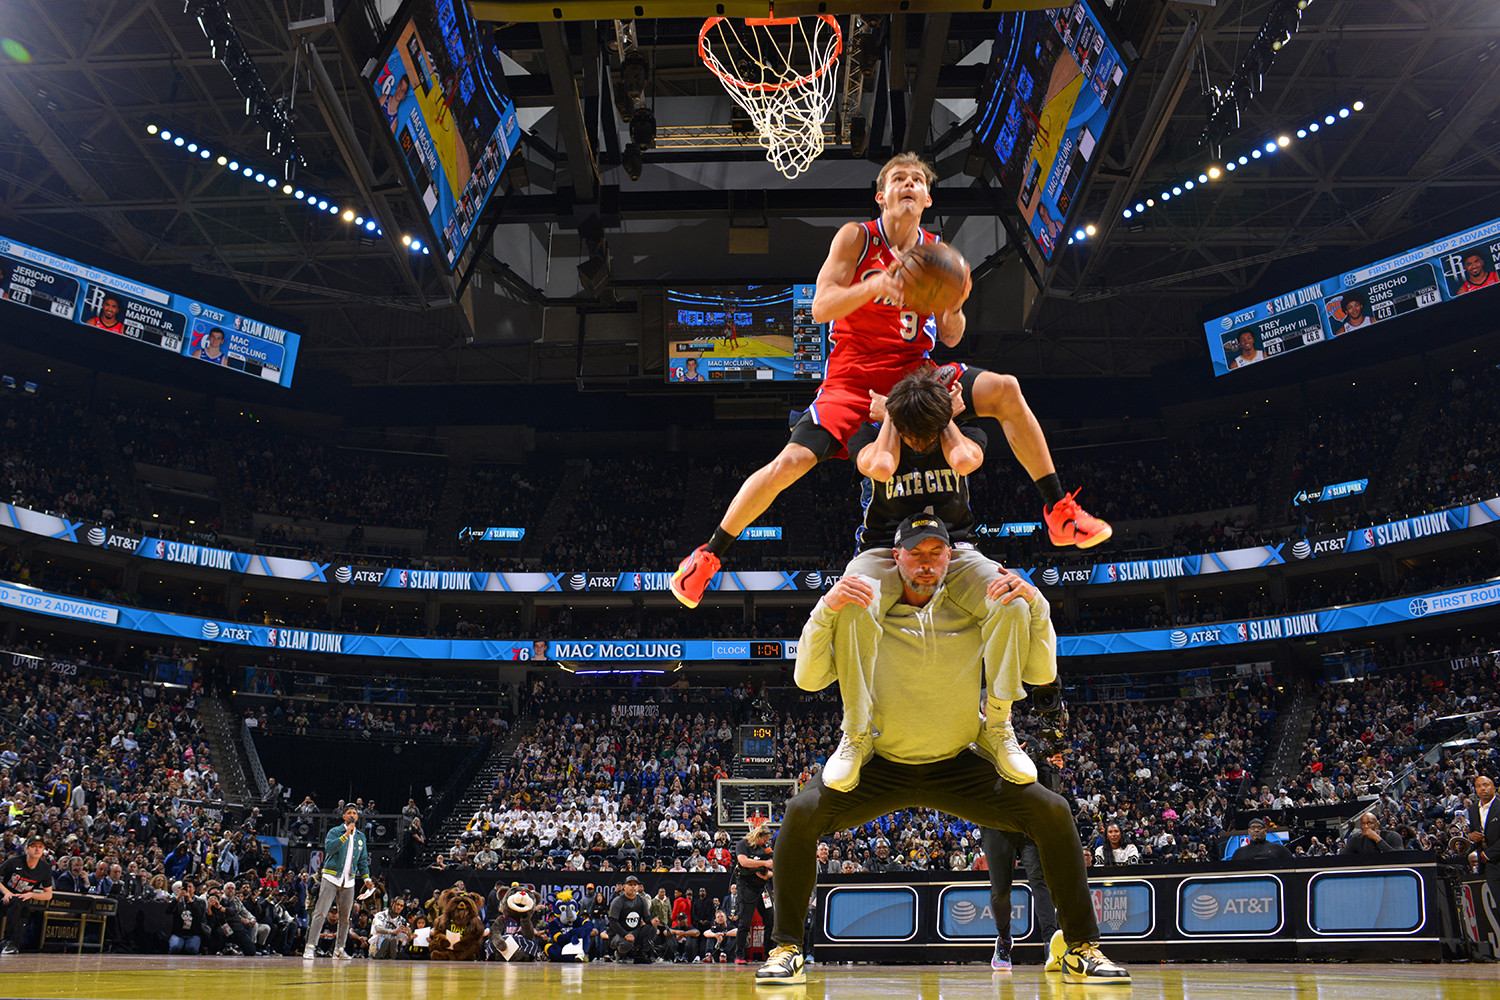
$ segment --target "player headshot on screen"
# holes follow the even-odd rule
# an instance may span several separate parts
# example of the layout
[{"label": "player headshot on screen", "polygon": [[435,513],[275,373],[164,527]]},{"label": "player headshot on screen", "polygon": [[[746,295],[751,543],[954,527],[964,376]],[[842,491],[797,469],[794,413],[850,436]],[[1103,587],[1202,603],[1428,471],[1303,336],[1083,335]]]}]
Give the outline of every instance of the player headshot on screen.
[{"label": "player headshot on screen", "polygon": [[1457,294],[1466,294],[1481,288],[1500,283],[1500,275],[1495,272],[1486,256],[1478,250],[1463,255],[1463,269],[1465,280]]},{"label": "player headshot on screen", "polygon": [[1353,291],[1344,295],[1341,301],[1341,308],[1344,318],[1341,328],[1335,334],[1341,334],[1351,330],[1366,327],[1372,324],[1372,320],[1368,314],[1369,310],[1368,300],[1363,292]]},{"label": "player headshot on screen", "polygon": [[215,364],[224,365],[226,356],[223,349],[225,338],[225,332],[219,327],[213,327],[200,342],[200,345],[193,357]]},{"label": "player headshot on screen", "polygon": [[1235,369],[1264,360],[1264,355],[1262,351],[1256,349],[1254,332],[1250,330],[1243,330],[1238,336],[1238,342],[1240,349],[1240,353],[1234,355],[1230,361],[1230,368]]},{"label": "player headshot on screen", "polygon": [[408,77],[404,73],[397,82],[391,93],[387,94],[382,101],[382,108],[387,119],[388,126],[395,129],[400,106],[409,94],[411,89]]},{"label": "player headshot on screen", "polygon": [[120,300],[113,296],[106,296],[101,305],[97,316],[87,321],[88,325],[116,333],[124,333],[125,329],[121,318],[122,306]]},{"label": "player headshot on screen", "polygon": [[2,264],[0,264],[0,299],[9,299],[8,288],[9,270]]},{"label": "player headshot on screen", "polygon": [[548,660],[548,641],[538,640],[533,642],[532,661]]},{"label": "player headshot on screen", "polygon": [[681,380],[685,382],[700,382],[704,380],[698,369],[698,359],[694,358],[688,358],[684,363]]}]

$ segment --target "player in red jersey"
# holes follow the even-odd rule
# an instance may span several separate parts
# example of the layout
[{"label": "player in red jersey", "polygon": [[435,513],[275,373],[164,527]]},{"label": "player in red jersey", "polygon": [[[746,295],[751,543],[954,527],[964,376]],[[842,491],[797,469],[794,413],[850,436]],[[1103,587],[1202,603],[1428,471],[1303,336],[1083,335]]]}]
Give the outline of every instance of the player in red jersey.
[{"label": "player in red jersey", "polygon": [[[972,285],[966,280],[961,302],[946,314],[924,316],[905,308],[897,264],[907,249],[939,238],[921,229],[921,213],[932,204],[930,189],[936,173],[915,153],[901,153],[884,164],[877,178],[876,202],[882,211],[878,219],[865,223],[846,223],[837,233],[818,276],[812,309],[814,322],[831,324],[832,348],[823,382],[813,403],[792,430],[790,440],[773,461],[751,475],[739,489],[710,541],[694,550],[681,563],[670,581],[672,592],[686,607],[696,607],[729,545],[789,486],[824,459],[846,456],[844,445],[868,417],[872,393],[883,395],[909,370],[925,362],[937,343],[957,347],[967,327],[962,305]],[[946,366],[942,373],[950,386],[961,390],[965,412],[999,420],[1014,454],[1035,482],[1044,502],[1044,516],[1053,545],[1091,547],[1109,538],[1111,526],[1085,512],[1061,487],[1043,434],[1014,377],[959,364]],[[973,470],[954,466],[962,475]]]}]

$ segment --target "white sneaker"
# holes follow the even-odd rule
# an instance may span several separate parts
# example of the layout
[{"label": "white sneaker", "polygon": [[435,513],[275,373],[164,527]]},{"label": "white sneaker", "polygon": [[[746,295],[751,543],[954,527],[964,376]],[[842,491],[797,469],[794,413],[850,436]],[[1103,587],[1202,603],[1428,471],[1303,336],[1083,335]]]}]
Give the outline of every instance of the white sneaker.
[{"label": "white sneaker", "polygon": [[304,949],[301,957],[305,960],[315,960],[315,952],[314,947],[311,946]]},{"label": "white sneaker", "polygon": [[844,734],[835,750],[829,757],[822,770],[822,779],[825,786],[835,791],[845,793],[852,791],[858,784],[862,765],[872,757],[872,733],[867,731],[853,735]]},{"label": "white sneaker", "polygon": [[337,961],[352,961],[353,957],[345,951],[341,949],[334,949],[332,957]]},{"label": "white sneaker", "polygon": [[756,984],[801,985],[806,982],[803,957],[800,948],[795,945],[780,945],[773,949],[766,963],[756,972]]},{"label": "white sneaker", "polygon": [[1037,771],[1035,765],[1022,748],[1013,728],[1007,703],[1003,714],[991,705],[989,717],[981,729],[978,740],[973,744],[977,752],[995,766],[999,774],[1008,781],[1022,785],[1037,782]]}]

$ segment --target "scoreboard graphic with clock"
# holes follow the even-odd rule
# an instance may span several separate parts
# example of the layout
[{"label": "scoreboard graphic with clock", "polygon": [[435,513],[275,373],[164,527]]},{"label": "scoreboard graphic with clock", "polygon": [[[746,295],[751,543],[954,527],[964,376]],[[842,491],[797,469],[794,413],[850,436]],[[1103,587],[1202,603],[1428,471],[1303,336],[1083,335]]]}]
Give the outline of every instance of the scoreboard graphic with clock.
[{"label": "scoreboard graphic with clock", "polygon": [[767,724],[740,725],[737,743],[737,755],[740,765],[740,772],[746,776],[761,777],[774,775],[776,762],[775,727]]},{"label": "scoreboard graphic with clock", "polygon": [[1500,287],[1500,220],[1494,220],[1409,251],[1283,294],[1204,324],[1216,376],[1347,335],[1355,335],[1379,323],[1442,304],[1468,294]]}]

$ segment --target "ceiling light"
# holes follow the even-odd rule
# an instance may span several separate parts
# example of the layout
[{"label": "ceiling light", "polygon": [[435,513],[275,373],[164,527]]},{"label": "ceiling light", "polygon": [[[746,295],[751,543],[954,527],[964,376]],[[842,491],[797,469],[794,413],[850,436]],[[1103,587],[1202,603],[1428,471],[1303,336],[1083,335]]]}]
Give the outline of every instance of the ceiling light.
[{"label": "ceiling light", "polygon": [[1308,129],[1310,133],[1315,133],[1319,131],[1321,126],[1316,122],[1314,122],[1309,125]]},{"label": "ceiling light", "polygon": [[1146,206],[1141,203],[1136,203],[1135,210],[1137,213],[1145,211]]},{"label": "ceiling light", "polygon": [[1230,171],[1234,171],[1237,167],[1237,163],[1234,161],[1229,161],[1226,165],[1226,170]]},{"label": "ceiling light", "polygon": [[1080,229],[1075,232],[1074,240],[1079,241],[1086,240],[1087,236],[1084,230]]},{"label": "ceiling light", "polygon": [[292,186],[289,184],[284,184],[282,187],[282,193],[288,195],[292,194],[293,190]]},{"label": "ceiling light", "polygon": [[296,190],[292,196],[298,200],[302,200],[305,196],[305,193],[301,190]]},{"label": "ceiling light", "polygon": [[1219,167],[1215,166],[1208,169],[1208,177],[1217,180],[1221,175],[1221,171]]},{"label": "ceiling light", "polygon": [[354,220],[354,211],[346,209],[342,214],[343,220],[347,222]]},{"label": "ceiling light", "polygon": [[1265,152],[1270,153],[1276,152],[1277,148],[1277,143],[1273,141],[1270,141],[1265,144]]},{"label": "ceiling light", "polygon": [[198,146],[195,142],[191,142],[187,144],[187,148],[189,152],[197,152]]},{"label": "ceiling light", "polygon": [[328,207],[328,203],[324,200],[320,200],[317,204],[319,209],[325,209]]},{"label": "ceiling light", "polygon": [[1127,219],[1132,218],[1133,214],[1132,210],[1126,208],[1123,213],[1123,217]]},{"label": "ceiling light", "polygon": [[173,140],[175,146],[180,147],[184,145],[184,140],[180,135]]},{"label": "ceiling light", "polygon": [[228,165],[228,169],[232,171],[238,171],[240,167],[237,161],[231,160]]},{"label": "ceiling light", "polygon": [[156,135],[159,130],[157,125],[153,124],[148,124],[146,128],[148,134]]},{"label": "ceiling light", "polygon": [[1182,188],[1180,187],[1174,186],[1170,192],[1175,196],[1180,196],[1182,193]]},{"label": "ceiling light", "polygon": [[404,245],[411,245],[413,239],[408,235],[402,235],[402,241]]},{"label": "ceiling light", "polygon": [[1289,136],[1283,135],[1277,138],[1277,145],[1284,148],[1290,145],[1291,140]]},{"label": "ceiling light", "polygon": [[1333,125],[1336,119],[1334,115],[1327,115],[1324,120],[1324,124],[1329,125]]},{"label": "ceiling light", "polygon": [[1087,235],[1091,237],[1095,236],[1097,233],[1097,227],[1093,224],[1089,224],[1084,228]]},{"label": "ceiling light", "polygon": [[257,172],[254,176],[257,183],[261,183],[265,181],[265,174]]},{"label": "ceiling light", "polygon": [[211,154],[208,149],[201,149],[200,152],[200,157],[204,159],[210,158]]},{"label": "ceiling light", "polygon": [[1155,207],[1155,203],[1154,199],[1147,199],[1146,203],[1147,207]]},{"label": "ceiling light", "polygon": [[228,162],[227,158],[221,155],[217,159],[217,164],[221,166],[225,166]]},{"label": "ceiling light", "polygon": [[1306,129],[1299,129],[1296,134],[1299,139],[1304,139],[1307,137],[1308,133]]},{"label": "ceiling light", "polygon": [[1365,102],[1360,100],[1353,103],[1353,110],[1357,112],[1364,110],[1365,106]]}]

